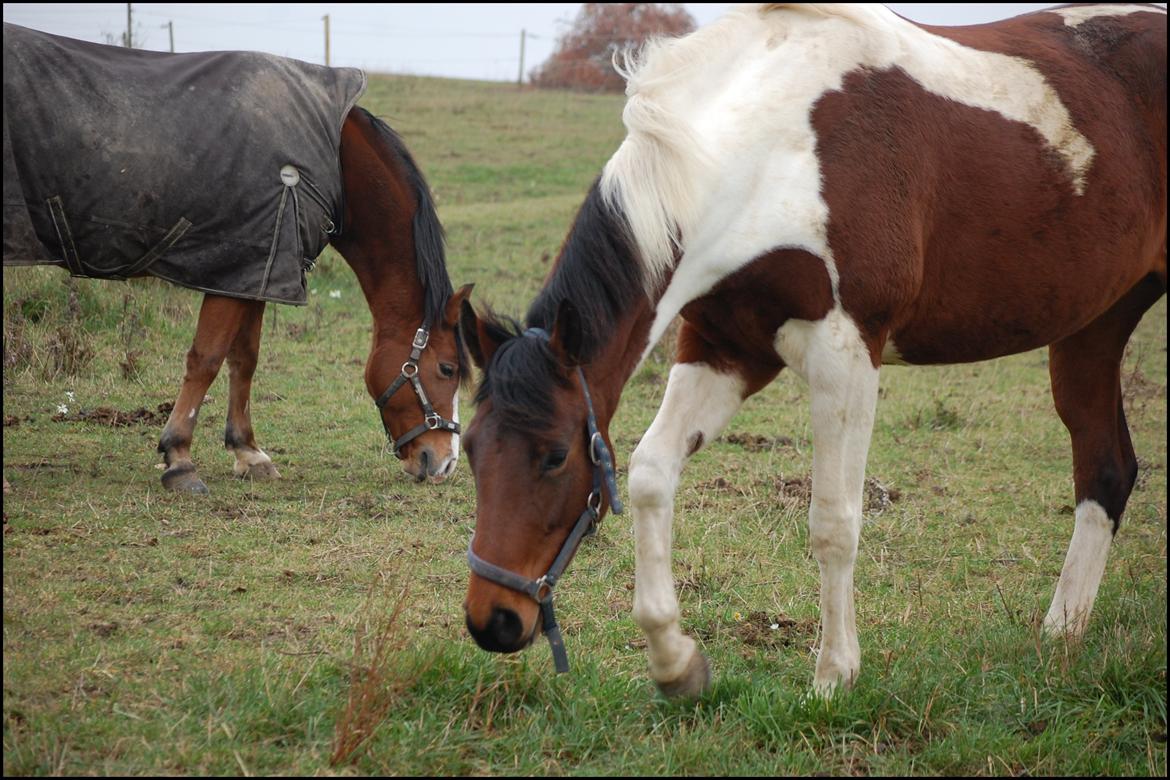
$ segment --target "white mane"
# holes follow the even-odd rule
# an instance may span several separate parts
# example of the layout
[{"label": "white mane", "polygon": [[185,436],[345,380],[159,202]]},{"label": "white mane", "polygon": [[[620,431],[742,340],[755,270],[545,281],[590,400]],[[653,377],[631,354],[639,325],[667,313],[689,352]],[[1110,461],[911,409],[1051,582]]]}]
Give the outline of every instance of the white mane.
[{"label": "white mane", "polygon": [[[712,84],[712,71],[727,67],[726,56],[737,54],[737,43],[752,29],[758,29],[764,16],[778,10],[793,10],[819,15],[834,15],[860,23],[872,22],[875,15],[870,9],[837,4],[795,4],[742,5],[731,10],[724,17],[682,38],[652,39],[637,52],[623,52],[613,65],[627,81],[627,102],[622,115],[629,134],[602,172],[601,191],[606,203],[625,214],[642,257],[648,294],[658,287],[683,247],[683,237],[689,235],[699,215],[703,181],[714,173],[715,162],[695,133],[690,117],[698,93]],[[890,12],[879,6],[878,14]]]}]

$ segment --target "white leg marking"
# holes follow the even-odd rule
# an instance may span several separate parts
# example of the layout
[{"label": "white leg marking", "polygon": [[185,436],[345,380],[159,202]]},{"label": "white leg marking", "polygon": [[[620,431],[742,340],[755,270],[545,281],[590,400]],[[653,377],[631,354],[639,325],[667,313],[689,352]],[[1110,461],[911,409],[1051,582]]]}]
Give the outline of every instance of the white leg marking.
[{"label": "white leg marking", "polygon": [[786,362],[807,378],[810,387],[813,440],[813,494],[809,514],[810,544],[821,571],[821,640],[813,686],[821,695],[829,695],[840,683],[850,684],[860,670],[860,653],[855,616],[853,574],[862,517],[864,472],[876,405],[879,375],[854,323],[838,308],[821,322],[788,322],[777,335],[777,349]]},{"label": "white leg marking", "polygon": [[262,450],[258,448],[254,449],[247,447],[240,447],[233,449],[236,460],[233,466],[233,472],[238,476],[243,476],[247,474],[252,467],[263,464],[272,464],[271,458]]},{"label": "white leg marking", "polygon": [[629,486],[636,540],[636,583],[633,616],[647,637],[651,675],[657,682],[666,683],[680,679],[696,651],[694,640],[681,632],[671,569],[672,519],[674,495],[685,460],[698,443],[697,434],[708,442],[718,436],[742,402],[744,386],[739,376],[719,373],[705,364],[676,364],[671,370],[663,401],[658,413],[630,459]]},{"label": "white leg marking", "polygon": [[1094,500],[1085,500],[1076,508],[1074,532],[1051,606],[1044,621],[1044,631],[1050,635],[1078,638],[1086,627],[1103,575],[1112,537],[1113,524],[1102,506]]}]

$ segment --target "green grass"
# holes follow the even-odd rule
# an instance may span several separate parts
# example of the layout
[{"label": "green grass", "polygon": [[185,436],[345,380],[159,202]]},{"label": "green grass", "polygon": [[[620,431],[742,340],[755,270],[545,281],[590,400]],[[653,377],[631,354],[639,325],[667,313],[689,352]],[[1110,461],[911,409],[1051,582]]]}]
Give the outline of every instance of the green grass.
[{"label": "green grass", "polygon": [[[863,670],[853,691],[826,703],[809,696],[817,634],[818,569],[809,552],[802,485],[812,467],[807,389],[788,373],[747,403],[723,437],[697,454],[685,472],[676,501],[675,566],[685,629],[697,638],[714,666],[714,688],[697,703],[664,702],[649,680],[641,634],[632,620],[633,547],[631,518],[611,515],[572,565],[557,598],[573,673],[556,677],[544,642],[513,658],[484,654],[465,633],[461,611],[475,498],[466,463],[445,486],[417,486],[398,470],[361,379],[371,320],[345,262],[328,252],[311,276],[309,306],[269,307],[252,400],[257,436],[285,477],[276,483],[237,482],[221,443],[227,379],[216,379],[192,452],[213,495],[199,498],[164,493],[155,466],[159,424],[119,427],[51,420],[58,406],[153,410],[176,395],[200,296],[147,279],[124,284],[77,281],[72,307],[65,275],[54,269],[4,269],[4,472],[13,489],[4,501],[4,774],[933,774],[1166,775],[1166,303],[1146,315],[1123,368],[1127,412],[1143,470],[1113,549],[1087,637],[1078,645],[1039,641],[1036,626],[1051,597],[1072,530],[1071,456],[1066,433],[1052,408],[1044,350],[973,366],[884,370],[868,473],[892,498],[868,506],[855,578]],[[587,188],[622,138],[620,97],[530,91],[476,82],[374,77],[363,103],[401,132],[438,195],[455,285],[476,281],[475,300],[518,315],[537,291]],[[391,612],[389,590],[411,588],[388,673],[387,715],[348,763],[330,766],[334,729],[349,699],[357,627]],[[622,466],[657,409],[670,363],[661,347],[628,386],[611,432]]]}]

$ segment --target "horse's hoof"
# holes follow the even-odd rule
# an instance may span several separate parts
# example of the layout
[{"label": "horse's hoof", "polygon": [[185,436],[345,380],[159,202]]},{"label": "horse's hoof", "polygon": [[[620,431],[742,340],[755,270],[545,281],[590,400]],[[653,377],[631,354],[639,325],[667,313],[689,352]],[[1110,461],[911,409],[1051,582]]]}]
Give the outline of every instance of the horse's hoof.
[{"label": "horse's hoof", "polygon": [[656,681],[657,686],[664,696],[671,699],[698,698],[709,687],[711,676],[709,664],[704,655],[696,649],[682,675],[675,680],[666,682]]},{"label": "horse's hoof", "polygon": [[282,478],[272,461],[254,463],[241,472],[237,472],[237,477],[244,479],[249,478],[256,481],[268,481]]},{"label": "horse's hoof", "polygon": [[160,478],[164,487],[175,492],[182,492],[200,495],[210,494],[208,488],[198,476],[194,464],[184,463],[167,469]]},{"label": "horse's hoof", "polygon": [[821,698],[827,700],[833,698],[839,691],[843,693],[849,691],[853,686],[859,672],[858,665],[847,669],[838,669],[833,671],[825,670],[818,670],[814,675],[813,693]]}]

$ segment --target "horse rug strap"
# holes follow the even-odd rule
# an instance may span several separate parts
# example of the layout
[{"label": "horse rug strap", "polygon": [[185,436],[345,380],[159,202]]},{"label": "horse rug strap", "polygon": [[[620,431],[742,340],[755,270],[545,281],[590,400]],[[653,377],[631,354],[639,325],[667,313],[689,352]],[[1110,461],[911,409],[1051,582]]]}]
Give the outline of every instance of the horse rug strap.
[{"label": "horse rug strap", "polygon": [[3,115],[4,265],[57,264],[80,276],[120,279],[145,272],[192,289],[234,297],[297,304],[306,303],[305,274],[335,231],[343,209],[340,152],[341,126],[367,85],[364,73],[353,68],[330,68],[254,52],[159,53],[83,42],[4,23]]}]

